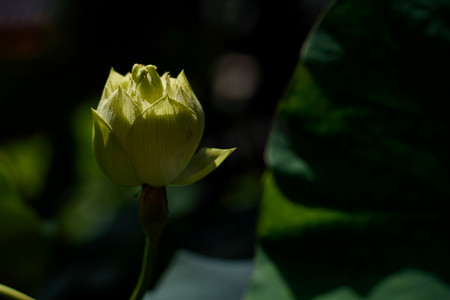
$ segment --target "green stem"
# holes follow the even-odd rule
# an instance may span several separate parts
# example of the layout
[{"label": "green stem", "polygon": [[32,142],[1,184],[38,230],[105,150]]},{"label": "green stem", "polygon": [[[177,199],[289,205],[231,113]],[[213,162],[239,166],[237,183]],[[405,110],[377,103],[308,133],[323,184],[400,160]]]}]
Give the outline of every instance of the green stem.
[{"label": "green stem", "polygon": [[155,265],[158,242],[162,232],[167,222],[168,216],[167,201],[165,187],[153,187],[148,185],[144,185],[140,200],[139,211],[139,218],[144,232],[146,236],[146,240],[142,266],[138,282],[132,295],[130,300],[141,300],[147,289],[152,279]]},{"label": "green stem", "polygon": [[8,297],[9,299],[28,300],[35,300],[25,294],[18,291],[12,288],[2,284],[0,284],[0,295],[2,295]]},{"label": "green stem", "polygon": [[150,241],[148,237],[146,237],[145,246],[142,265],[140,274],[138,282],[134,290],[130,300],[138,300],[142,299],[152,279],[156,258],[156,254],[157,244]]}]

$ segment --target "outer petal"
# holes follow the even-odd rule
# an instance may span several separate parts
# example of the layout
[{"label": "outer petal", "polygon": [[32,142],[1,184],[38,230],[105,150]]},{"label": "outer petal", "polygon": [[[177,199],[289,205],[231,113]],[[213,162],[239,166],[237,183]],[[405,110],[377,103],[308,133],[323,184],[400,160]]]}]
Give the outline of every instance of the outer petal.
[{"label": "outer petal", "polygon": [[165,72],[161,77],[161,81],[163,85],[164,90],[164,94],[169,96],[170,98],[175,99],[176,99],[176,91],[177,85],[176,80],[170,77],[169,73]]},{"label": "outer petal", "polygon": [[142,184],[137,177],[133,167],[126,156],[121,144],[114,133],[112,131],[109,125],[93,108],[92,111],[94,125],[93,128],[93,148],[98,164],[104,173],[114,181],[120,184],[128,186],[134,186]]},{"label": "outer petal", "polygon": [[111,97],[101,102],[97,110],[98,114],[108,123],[121,143],[123,147],[127,147],[127,142],[128,134],[132,124],[136,118],[141,113],[141,109],[137,104],[121,86],[111,95]]},{"label": "outer petal", "polygon": [[179,88],[178,87],[177,101],[179,96],[184,97],[186,98],[178,101],[185,101],[188,107],[189,107],[198,115],[200,119],[204,121],[204,114],[203,109],[201,105],[191,87],[183,70],[178,75],[176,80]]},{"label": "outer petal", "polygon": [[111,69],[109,75],[102,94],[101,100],[103,100],[109,98],[115,90],[117,90],[119,86],[120,86],[126,90],[129,90],[131,83],[131,75],[132,74],[128,73],[124,76],[117,72],[112,68]]},{"label": "outer petal", "polygon": [[210,173],[220,165],[236,148],[227,149],[207,148],[201,148],[194,156],[186,168],[171,184],[180,185],[190,184],[196,182]]},{"label": "outer petal", "polygon": [[177,94],[177,98],[176,96],[177,101],[181,103],[189,108],[193,110],[196,115],[198,120],[197,129],[201,134],[202,135],[204,130],[205,124],[204,112],[200,104],[193,93],[191,94],[190,95],[187,91],[186,93],[185,87],[178,87]]},{"label": "outer petal", "polygon": [[177,81],[179,86],[181,86],[186,85],[191,91],[192,89],[191,87],[184,72],[184,70],[182,70],[177,77]]},{"label": "outer petal", "polygon": [[198,146],[202,134],[198,130],[198,121],[197,117],[193,111],[180,103],[166,96],[156,102],[140,115],[134,123],[130,131],[130,138],[131,154],[138,178],[143,182],[153,186],[163,186],[174,180],[188,164]]}]

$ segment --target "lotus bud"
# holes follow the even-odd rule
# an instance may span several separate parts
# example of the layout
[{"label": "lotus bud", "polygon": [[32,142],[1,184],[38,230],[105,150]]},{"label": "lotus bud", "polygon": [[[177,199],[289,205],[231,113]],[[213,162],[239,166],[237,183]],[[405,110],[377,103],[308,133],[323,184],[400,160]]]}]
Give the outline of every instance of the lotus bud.
[{"label": "lotus bud", "polygon": [[132,67],[132,72],[122,75],[111,69],[97,109],[92,109],[93,121],[93,147],[95,156],[99,166],[106,175],[119,184],[128,186],[147,185],[158,187],[170,184],[181,185],[193,183],[212,172],[236,148],[228,149],[206,148],[197,149],[203,134],[205,122],[202,106],[195,95],[183,71],[174,79],[167,72],[160,77],[154,65],[136,65]]}]

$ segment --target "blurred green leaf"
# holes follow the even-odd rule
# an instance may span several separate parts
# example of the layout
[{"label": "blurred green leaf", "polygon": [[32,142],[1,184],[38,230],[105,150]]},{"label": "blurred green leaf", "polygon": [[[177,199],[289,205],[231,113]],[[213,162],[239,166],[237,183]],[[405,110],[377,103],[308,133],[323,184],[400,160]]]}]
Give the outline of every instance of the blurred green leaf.
[{"label": "blurred green leaf", "polygon": [[73,189],[66,199],[64,204],[57,217],[57,224],[67,242],[75,244],[81,244],[89,242],[93,240],[109,229],[120,209],[124,207],[132,201],[137,202],[139,192],[139,188],[128,188],[119,186],[108,179],[103,180],[99,179],[81,183]]},{"label": "blurred green leaf", "polygon": [[430,299],[437,300],[443,300],[450,299],[450,286],[432,274],[416,270],[404,270],[385,278],[372,289],[367,299],[372,300],[426,300]]},{"label": "blurred green leaf", "polygon": [[[410,1],[366,1],[348,0],[335,2],[328,10],[305,43],[300,61],[286,94],[280,105],[278,118],[267,146],[267,162],[272,169],[281,188],[292,200],[304,203],[310,199],[309,205],[322,205],[345,209],[355,209],[413,211],[434,210],[438,206],[443,207],[443,199],[450,197],[450,176],[447,171],[450,146],[443,138],[450,131],[447,119],[448,104],[442,99],[448,99],[449,93],[445,77],[450,61],[450,40],[449,1],[436,2]],[[300,188],[303,192],[301,200],[297,192]],[[427,204],[423,205],[423,198],[428,198]]]},{"label": "blurred green leaf", "polygon": [[313,300],[362,300],[364,299],[357,294],[357,293],[350,288],[349,287],[343,286],[333,291],[313,298]]},{"label": "blurred green leaf", "polygon": [[0,277],[0,282],[13,286],[21,290],[27,291],[31,288],[38,285],[48,261],[48,243],[45,223],[42,219],[27,202],[26,200],[39,197],[44,188],[51,157],[50,145],[44,136],[38,134],[27,138],[12,141],[0,146],[0,264],[1,268]]},{"label": "blurred green leaf", "polygon": [[2,189],[14,189],[20,193],[26,198],[30,198],[35,197],[41,193],[45,184],[52,154],[50,143],[43,135],[37,134],[28,138],[19,140],[12,141],[0,146],[0,184]]},{"label": "blurred green leaf", "polygon": [[293,239],[298,238],[312,231],[333,229],[337,226],[354,229],[360,231],[374,221],[385,217],[379,214],[371,214],[366,212],[356,213],[349,213],[337,210],[330,209],[323,207],[311,207],[294,202],[285,197],[277,185],[272,174],[268,172],[264,179],[264,192],[262,198],[262,206],[260,212],[259,233],[261,236],[276,240],[284,238]]},{"label": "blurred green leaf", "polygon": [[33,209],[26,203],[25,198],[34,197],[38,196],[43,189],[50,161],[51,154],[50,147],[46,139],[42,135],[37,135],[24,139],[12,141],[5,144],[0,147],[0,243],[10,240],[29,235],[34,236],[42,234],[43,227],[43,222]]},{"label": "blurred green leaf", "polygon": [[[265,157],[268,169],[265,175],[258,231],[260,239],[253,279],[245,299],[273,299],[274,295],[266,297],[254,286],[264,287],[269,290],[276,286],[280,294],[290,295],[296,299],[371,299],[385,289],[390,296],[396,293],[389,285],[380,285],[380,290],[373,285],[404,268],[417,269],[442,279],[442,287],[446,290],[450,277],[449,244],[445,237],[450,230],[447,207],[450,196],[450,146],[446,137],[450,131],[447,100],[450,96],[446,75],[450,63],[450,1],[338,0],[331,3],[305,42],[297,68],[278,108],[277,117],[268,140]],[[405,282],[414,285],[414,278],[409,276]],[[266,272],[267,265],[278,272]],[[424,289],[424,295],[436,292]]]},{"label": "blurred green leaf", "polygon": [[263,249],[259,248],[257,250],[258,255],[256,256],[258,269],[253,275],[253,279],[247,290],[245,299],[248,300],[273,299],[282,300],[292,300],[296,299],[293,294],[288,285],[274,263],[267,256]]},{"label": "blurred green leaf", "polygon": [[390,275],[374,286],[367,297],[361,297],[354,291],[348,287],[341,287],[335,290],[320,296],[314,297],[314,300],[360,300],[364,299],[371,300],[427,300],[431,299],[436,300],[445,300],[450,299],[450,287],[439,279],[428,273],[416,270],[403,270],[403,271]]},{"label": "blurred green leaf", "polygon": [[12,238],[18,238],[23,235],[41,235],[43,228],[43,222],[33,209],[26,204],[19,196],[12,193],[0,193],[0,244]]}]

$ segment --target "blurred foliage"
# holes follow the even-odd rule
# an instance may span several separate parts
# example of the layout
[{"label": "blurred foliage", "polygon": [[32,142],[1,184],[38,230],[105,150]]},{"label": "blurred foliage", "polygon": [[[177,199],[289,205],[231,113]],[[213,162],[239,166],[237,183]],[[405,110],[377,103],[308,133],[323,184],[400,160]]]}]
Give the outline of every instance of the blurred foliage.
[{"label": "blurred foliage", "polygon": [[37,196],[43,190],[49,167],[52,153],[49,143],[45,136],[40,134],[36,134],[25,140],[11,140],[0,148],[0,170],[1,178],[0,176],[2,191],[13,189],[24,197],[29,199]]},{"label": "blurred foliage", "polygon": [[254,275],[245,299],[449,299],[450,264],[448,258],[450,244],[447,237],[450,227],[448,215],[450,151],[447,139],[450,126],[447,101],[450,97],[446,73],[450,66],[450,1],[338,0],[331,3],[311,32],[302,49],[300,60],[291,82],[278,108],[278,112],[266,149],[266,161],[268,168],[263,181],[264,186],[258,227],[259,241]]},{"label": "blurred foliage", "polygon": [[43,217],[36,208],[45,196],[49,170],[52,163],[52,152],[53,146],[45,135],[38,133],[28,137],[12,139],[0,145],[0,229],[0,248],[1,282],[15,287],[26,292],[37,288],[44,284],[54,262],[52,256],[62,245],[85,244],[105,233],[110,227],[119,209],[124,207],[124,198],[133,199],[132,193],[137,193],[137,189],[133,191],[118,187],[112,183],[97,169],[90,151],[92,130],[89,110],[82,104],[83,114],[80,109],[73,117],[74,131],[78,137],[75,144],[79,150],[76,164],[79,168],[77,172],[78,181],[72,191],[68,191],[55,215],[51,218]]},{"label": "blurred foliage", "polygon": [[45,269],[45,265],[48,260],[45,228],[43,220],[26,201],[34,198],[42,191],[49,166],[50,155],[50,147],[45,137],[41,135],[36,135],[24,140],[11,141],[0,146],[0,228],[4,228],[0,232],[0,264],[3,274],[8,274],[8,281],[3,283],[33,282],[35,286],[40,283],[40,276]]},{"label": "blurred foliage", "polygon": [[391,275],[376,284],[373,289],[370,290],[367,297],[361,297],[354,291],[347,287],[341,287],[329,293],[315,297],[314,300],[364,300],[412,300],[435,299],[450,299],[450,289],[449,285],[442,281],[432,274],[415,270],[407,269]]}]

